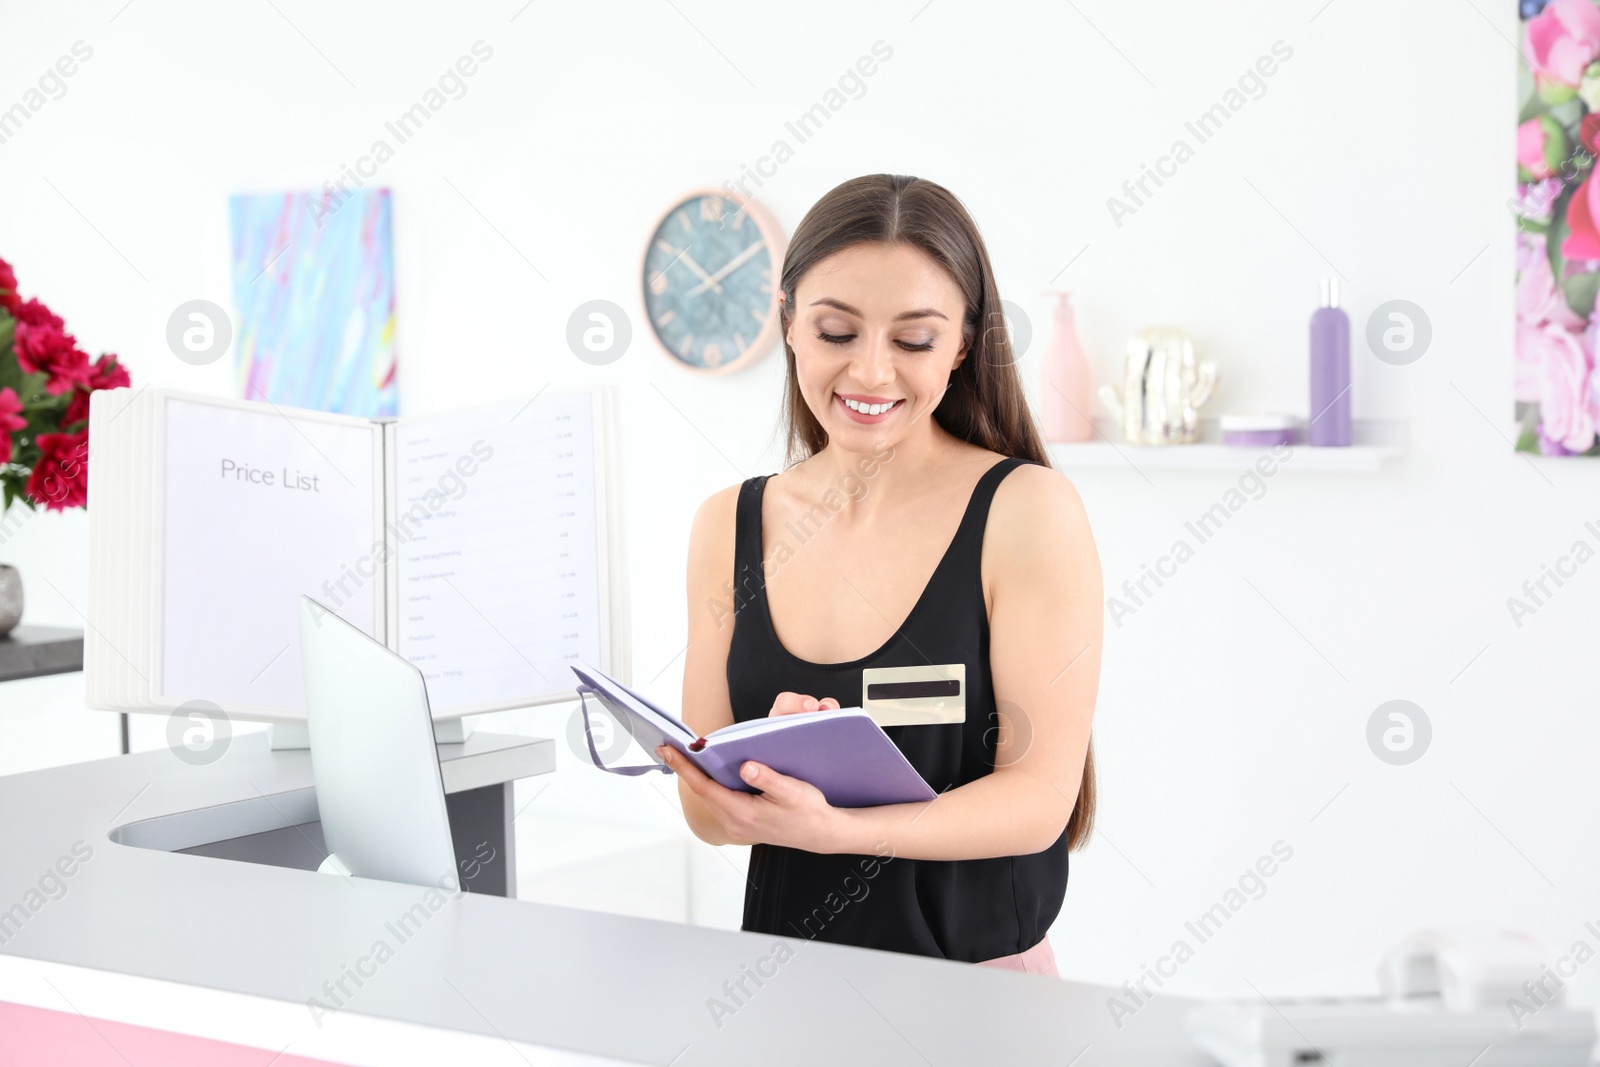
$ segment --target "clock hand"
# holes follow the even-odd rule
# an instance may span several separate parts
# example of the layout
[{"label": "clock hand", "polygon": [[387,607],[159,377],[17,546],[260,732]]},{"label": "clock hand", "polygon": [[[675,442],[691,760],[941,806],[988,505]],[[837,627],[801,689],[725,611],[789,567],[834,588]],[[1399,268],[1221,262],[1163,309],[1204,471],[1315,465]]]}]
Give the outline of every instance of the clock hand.
[{"label": "clock hand", "polygon": [[703,280],[702,285],[696,288],[695,292],[701,291],[708,286],[721,294],[722,290],[716,279],[713,279],[685,250],[678,256],[685,264]]},{"label": "clock hand", "polygon": [[763,242],[757,241],[740,253],[721,268],[708,277],[702,284],[687,291],[686,296],[696,295],[707,287],[718,283],[730,273],[745,263],[764,247]]}]

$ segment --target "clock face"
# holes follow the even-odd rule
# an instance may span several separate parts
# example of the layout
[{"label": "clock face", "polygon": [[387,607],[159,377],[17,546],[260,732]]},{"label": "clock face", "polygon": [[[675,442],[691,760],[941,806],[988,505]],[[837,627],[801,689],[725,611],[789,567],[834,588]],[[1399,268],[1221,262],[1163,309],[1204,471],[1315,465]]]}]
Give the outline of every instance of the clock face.
[{"label": "clock face", "polygon": [[689,196],[666,213],[651,238],[644,258],[643,299],[650,327],[664,350],[687,368],[711,372],[728,371],[747,364],[762,356],[777,337],[778,309],[774,275],[780,235],[769,217],[754,203],[732,199],[720,192],[709,191]]}]

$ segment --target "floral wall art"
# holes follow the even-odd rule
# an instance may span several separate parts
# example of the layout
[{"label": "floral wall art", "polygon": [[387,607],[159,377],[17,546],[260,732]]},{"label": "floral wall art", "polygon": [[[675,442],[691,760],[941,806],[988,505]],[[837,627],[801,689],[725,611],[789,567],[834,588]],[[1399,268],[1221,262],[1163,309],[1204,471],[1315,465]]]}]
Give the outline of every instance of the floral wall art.
[{"label": "floral wall art", "polygon": [[1600,283],[1600,189],[1594,166],[1600,151],[1600,5],[1593,0],[1521,0],[1516,192],[1511,203],[1518,220],[1516,258],[1515,413],[1519,426],[1516,449],[1548,455],[1600,455],[1596,435],[1600,417],[1600,382],[1594,372],[1600,320],[1594,312]]}]

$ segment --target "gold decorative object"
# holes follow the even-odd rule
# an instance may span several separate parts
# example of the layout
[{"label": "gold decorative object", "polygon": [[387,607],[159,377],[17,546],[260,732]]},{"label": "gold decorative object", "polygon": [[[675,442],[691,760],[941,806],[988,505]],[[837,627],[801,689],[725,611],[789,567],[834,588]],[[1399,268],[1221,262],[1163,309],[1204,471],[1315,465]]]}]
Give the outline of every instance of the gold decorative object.
[{"label": "gold decorative object", "polygon": [[1197,361],[1190,338],[1180,330],[1168,327],[1156,327],[1136,332],[1128,341],[1125,357],[1123,391],[1120,397],[1109,383],[1101,386],[1098,393],[1103,404],[1121,424],[1127,443],[1157,445],[1194,443],[1199,437],[1199,408],[1211,397],[1218,380],[1215,364],[1209,360]]}]

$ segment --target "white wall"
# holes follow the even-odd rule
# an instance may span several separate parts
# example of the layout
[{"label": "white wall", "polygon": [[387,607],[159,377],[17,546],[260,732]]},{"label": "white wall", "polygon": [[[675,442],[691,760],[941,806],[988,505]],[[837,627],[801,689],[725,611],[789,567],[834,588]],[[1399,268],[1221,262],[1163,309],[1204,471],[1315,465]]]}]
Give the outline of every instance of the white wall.
[{"label": "white wall", "polygon": [[[769,443],[779,403],[780,358],[728,378],[698,379],[674,368],[644,340],[607,369],[579,364],[561,339],[571,309],[600,296],[635,310],[638,261],[655,216],[681,191],[735,177],[881,38],[894,56],[758,193],[788,228],[837,181],[878,170],[938,179],[964,199],[985,231],[1004,293],[1031,313],[1038,338],[1024,367],[1033,384],[1054,283],[1077,292],[1084,340],[1105,376],[1131,330],[1164,321],[1185,326],[1225,376],[1214,410],[1306,409],[1306,323],[1322,274],[1340,271],[1354,327],[1356,415],[1409,417],[1414,449],[1400,467],[1376,476],[1282,474],[1140,612],[1108,632],[1096,738],[1102,776],[1102,835],[1077,857],[1055,944],[1066,973],[1117,982],[1138,976],[1278,838],[1293,857],[1167,987],[1238,990],[1352,960],[1362,965],[1416,924],[1499,920],[1528,928],[1564,951],[1599,914],[1594,673],[1600,565],[1583,571],[1519,630],[1504,602],[1600,518],[1600,463],[1530,460],[1509,452],[1511,172],[1515,24],[1509,2],[1390,4],[1372,0],[1142,4],[814,3],[767,15],[735,2],[649,3],[463,7],[181,4],[100,0],[62,13],[29,8],[10,17],[3,106],[79,38],[95,55],[0,153],[0,251],[94,351],[120,351],[138,382],[229,392],[228,369],[186,367],[164,348],[165,317],[188,298],[227,300],[225,198],[233,191],[315,186],[336,175],[479,38],[495,56],[379,175],[396,193],[402,410],[415,414],[560,381],[611,379],[625,388],[637,679],[670,695],[680,685],[685,541],[694,505],[719,487],[779,467]],[[1156,558],[1236,478],[1233,473],[1075,472],[1092,514],[1110,592]],[[77,625],[85,586],[83,516],[36,518],[0,548],[29,578],[29,622]],[[1105,204],[1280,38],[1294,56],[1138,213],[1115,226]],[[1411,367],[1381,365],[1359,342],[1368,312],[1391,297],[1417,301],[1433,321],[1433,349]],[[1363,737],[1371,710],[1395,696],[1419,702],[1436,728],[1432,751],[1408,768],[1379,763]],[[559,787],[597,817],[650,825],[670,809],[574,766]],[[1600,991],[1600,964],[1573,986],[1590,1003]]]}]

